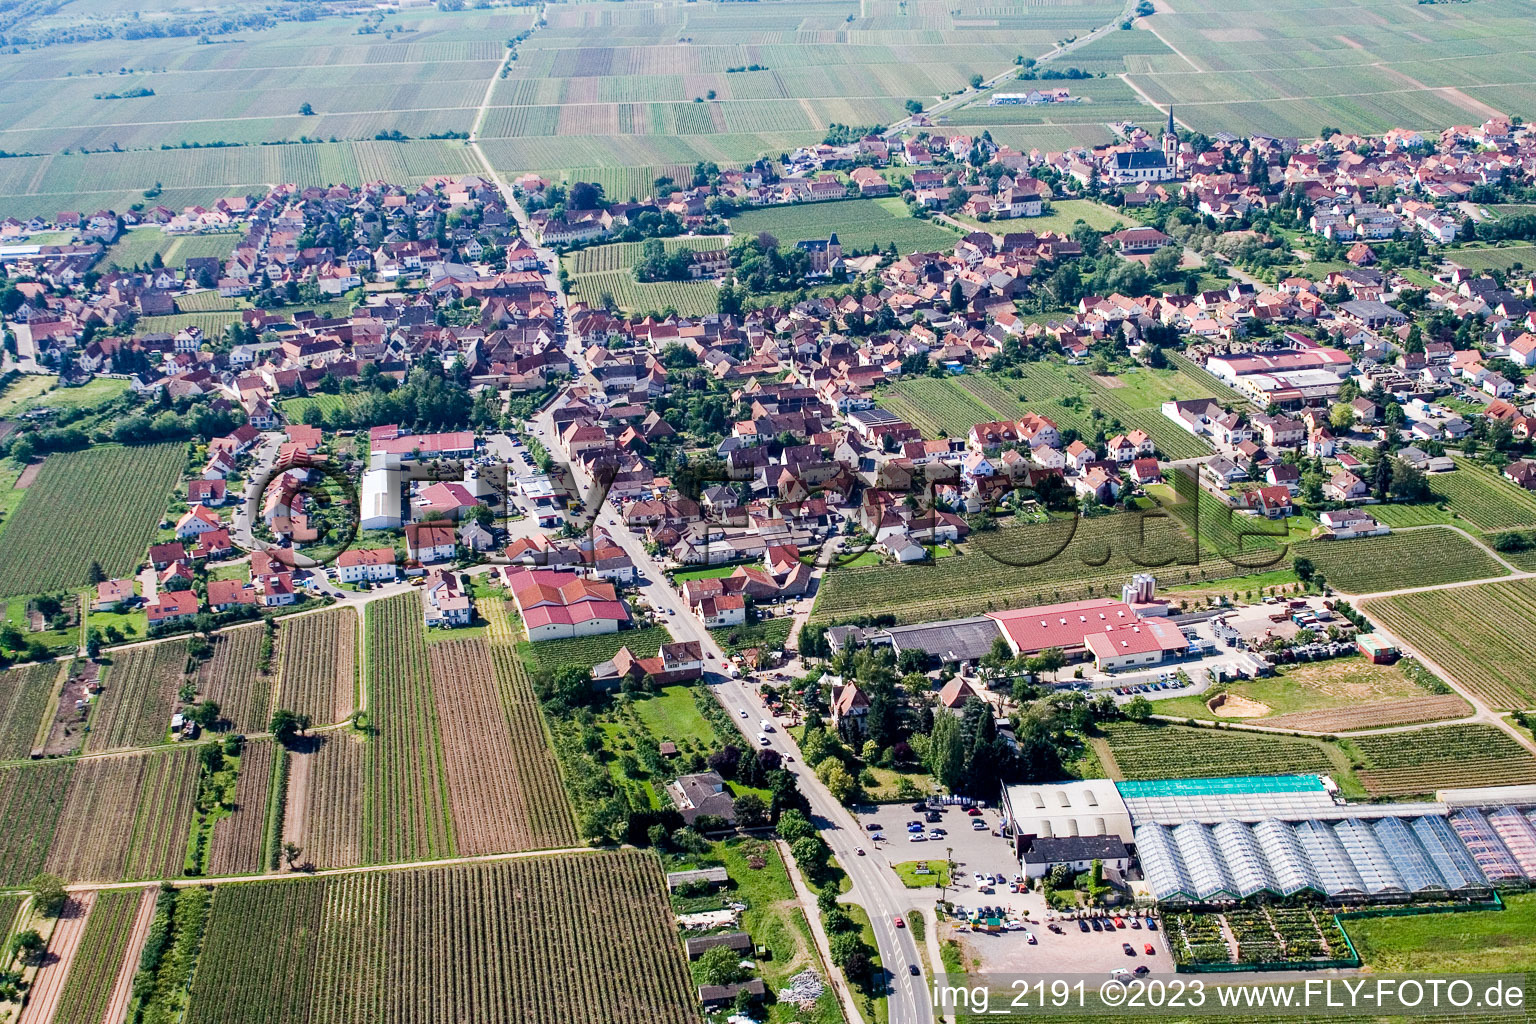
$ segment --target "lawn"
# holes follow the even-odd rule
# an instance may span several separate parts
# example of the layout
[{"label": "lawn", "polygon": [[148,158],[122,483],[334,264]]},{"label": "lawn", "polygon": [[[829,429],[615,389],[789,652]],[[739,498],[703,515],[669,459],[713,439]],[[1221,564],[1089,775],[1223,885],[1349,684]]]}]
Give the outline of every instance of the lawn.
[{"label": "lawn", "polygon": [[674,582],[679,584],[692,580],[730,577],[735,571],[738,565],[726,565],[707,568],[674,572],[669,575]]},{"label": "lawn", "polygon": [[1379,973],[1451,974],[1456,973],[1521,972],[1536,969],[1536,893],[1504,894],[1505,910],[1408,916],[1346,919],[1345,928],[1366,966]]},{"label": "lawn", "polygon": [[998,233],[1016,230],[1028,230],[1038,234],[1049,231],[1068,235],[1079,221],[1102,232],[1114,231],[1127,225],[1128,220],[1113,208],[1089,199],[1063,199],[1052,201],[1048,212],[1040,217],[1023,219],[995,220],[984,223],[965,216],[956,216],[957,220],[973,225],[979,230]]},{"label": "lawn", "polygon": [[782,649],[792,628],[792,619],[788,617],[778,617],[740,626],[725,627],[710,631],[712,635],[728,656],[755,648],[777,651]]},{"label": "lawn", "polygon": [[60,387],[48,392],[44,398],[31,402],[32,406],[60,410],[88,409],[103,405],[123,395],[131,386],[128,380],[99,377],[77,386]]},{"label": "lawn", "polygon": [[[941,858],[930,861],[925,860],[894,863],[890,865],[907,888],[924,888],[950,885],[950,876],[948,864]],[[919,865],[925,869],[926,873],[918,874]]]},{"label": "lawn", "polygon": [[856,199],[754,209],[734,215],[729,223],[733,236],[752,237],[764,231],[776,237],[782,247],[791,247],[798,241],[828,238],[830,233],[836,233],[846,255],[854,250],[866,252],[875,247],[883,250],[892,245],[902,254],[918,251],[949,250],[958,240],[957,232],[931,221],[914,219],[899,198],[884,197],[876,199]]},{"label": "lawn", "polygon": [[37,398],[47,393],[58,384],[58,378],[52,375],[36,374],[26,374],[19,377],[7,385],[0,393],[0,417],[5,417],[32,403]]},{"label": "lawn", "polygon": [[633,707],[643,726],[659,738],[672,740],[680,745],[686,740],[702,746],[708,746],[720,742],[720,738],[709,722],[702,716],[693,698],[693,689],[679,684],[663,688],[658,694],[635,696]]}]

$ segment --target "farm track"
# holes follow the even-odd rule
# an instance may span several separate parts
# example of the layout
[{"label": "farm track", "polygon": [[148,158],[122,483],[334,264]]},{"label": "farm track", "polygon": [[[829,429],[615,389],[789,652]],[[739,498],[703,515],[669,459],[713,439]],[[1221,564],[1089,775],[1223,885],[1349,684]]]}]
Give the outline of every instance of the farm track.
[{"label": "farm track", "polygon": [[74,961],[84,936],[91,909],[97,897],[97,893],[86,891],[70,897],[64,914],[57,922],[47,945],[45,962],[34,975],[27,1002],[19,1018],[19,1024],[51,1024],[55,1017]]},{"label": "farm track", "polygon": [[106,1011],[102,1019],[103,1024],[118,1024],[125,1020],[131,999],[133,980],[138,969],[141,952],[153,921],[156,901],[156,891],[152,886],[142,890],[132,927],[122,952],[122,960],[106,1005]]},{"label": "farm track", "polygon": [[140,895],[130,890],[113,890],[96,893],[83,938],[61,993],[53,1024],[103,1024],[108,1003],[121,966],[122,956],[143,901]]}]

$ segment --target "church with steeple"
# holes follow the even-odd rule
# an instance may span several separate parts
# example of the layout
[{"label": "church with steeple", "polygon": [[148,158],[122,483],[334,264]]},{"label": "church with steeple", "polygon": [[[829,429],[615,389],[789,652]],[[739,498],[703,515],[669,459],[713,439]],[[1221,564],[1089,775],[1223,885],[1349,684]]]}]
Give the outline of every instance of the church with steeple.
[{"label": "church with steeple", "polygon": [[1162,136],[1162,145],[1164,156],[1170,171],[1176,170],[1178,149],[1179,145],[1171,103],[1168,110],[1167,123]]}]

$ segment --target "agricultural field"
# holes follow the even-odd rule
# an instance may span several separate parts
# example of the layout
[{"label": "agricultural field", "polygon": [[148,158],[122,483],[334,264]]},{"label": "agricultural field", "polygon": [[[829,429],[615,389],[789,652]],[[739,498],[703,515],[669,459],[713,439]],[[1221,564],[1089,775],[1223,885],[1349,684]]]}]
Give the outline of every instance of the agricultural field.
[{"label": "agricultural field", "polygon": [[1224,559],[1207,553],[1198,553],[1177,520],[1155,515],[1115,514],[1002,528],[990,533],[973,534],[960,555],[939,559],[930,564],[882,565],[837,570],[824,578],[811,620],[830,624],[879,613],[893,615],[898,622],[918,622],[974,615],[1013,607],[1116,594],[1125,577],[1137,571],[1154,571],[1166,586],[1230,577],[1241,571]]},{"label": "agricultural field", "polygon": [[[275,678],[271,664],[264,670],[260,661],[264,643],[269,644],[266,624],[256,624],[220,631],[212,635],[213,654],[197,668],[196,685],[199,700],[215,700],[220,706],[221,717],[229,722],[234,731],[243,733],[265,731],[274,707],[272,700]],[[164,646],[178,646],[174,641]]]},{"label": "agricultural field", "polygon": [[1458,460],[1458,469],[1453,472],[1432,475],[1427,478],[1434,495],[1448,505],[1453,514],[1479,530],[1488,532],[1520,527],[1536,527],[1536,497],[1491,471],[1467,460]]},{"label": "agricultural field", "polygon": [[1362,602],[1360,609],[1391,633],[1421,651],[1466,690],[1499,709],[1524,709],[1536,704],[1536,686],[1531,683],[1529,646],[1523,642],[1531,614],[1536,613],[1536,581],[1520,580],[1439,591],[1430,591]]},{"label": "agricultural field", "polygon": [[1217,701],[1213,707],[1212,693],[1156,701],[1155,710],[1158,715],[1216,721],[1235,719],[1268,727],[1327,733],[1463,717],[1473,712],[1469,704],[1454,694],[1433,696],[1399,665],[1377,665],[1362,657],[1353,657],[1285,666],[1275,676],[1223,684],[1219,691],[1242,700],[1232,702],[1241,714]]},{"label": "agricultural field", "polygon": [[[669,907],[661,868],[654,856],[633,850],[438,868],[219,886],[214,894],[186,1017],[189,1024],[294,1024],[314,1020],[362,1020],[390,1024],[443,1020],[513,1020],[554,1024],[589,1019],[597,1006],[613,1024],[689,1024],[700,1020]],[[447,970],[457,983],[438,984]]]},{"label": "agricultural field", "polygon": [[91,410],[107,404],[128,391],[130,385],[127,380],[113,378],[97,377],[82,384],[58,387],[50,391],[44,396],[28,404],[28,408],[45,408],[58,411],[69,410]]},{"label": "agricultural field", "polygon": [[[106,250],[100,265],[104,269],[128,269],[140,266],[151,266],[154,258],[158,253],[164,266],[181,269],[189,258],[204,257],[227,259],[242,237],[239,233],[200,235],[186,235],[168,234],[156,227],[147,225],[127,230]],[[217,297],[217,292],[202,293]],[[232,300],[219,299],[226,304]],[[184,297],[177,296],[178,304]]]},{"label": "agricultural field", "polygon": [[[641,258],[645,242],[630,242],[590,246],[570,253],[563,257],[563,262],[570,275],[576,275],[624,270],[632,268]],[[726,247],[730,240],[724,236],[704,236],[700,237],[683,237],[662,239],[664,248],[669,253],[681,250],[702,251],[714,250]]]},{"label": "agricultural field", "polygon": [[70,881],[112,881],[176,877],[182,873],[200,771],[197,750],[189,748],[169,752],[90,758],[74,763],[52,833],[45,863],[46,870]]},{"label": "agricultural field", "polygon": [[280,750],[272,740],[249,740],[240,754],[234,802],[231,812],[215,821],[208,854],[208,875],[223,875],[257,873],[268,867],[268,852],[266,846],[269,800],[274,770],[274,758]]},{"label": "agricultural field", "polygon": [[52,1020],[57,1024],[101,1024],[127,960],[134,954],[131,941],[144,901],[143,891],[138,889],[101,890],[95,894],[80,945],[76,950]]},{"label": "agricultural field", "polygon": [[1364,756],[1366,764],[1355,772],[1368,793],[1374,797],[1398,797],[1429,793],[1441,788],[1517,785],[1536,783],[1536,758],[1497,727],[1479,724],[1464,724],[1423,729],[1393,734],[1355,737],[1350,741]]},{"label": "agricultural field", "polygon": [[26,374],[18,377],[0,390],[0,417],[11,415],[31,405],[38,399],[58,386],[58,378],[52,375],[40,374]]},{"label": "agricultural field", "polygon": [[434,702],[419,595],[410,592],[368,605],[365,644],[370,714],[376,732],[365,747],[364,768],[363,861],[367,864],[452,857],[455,847],[447,791],[448,780],[439,721]]},{"label": "agricultural field", "polygon": [[1373,971],[1384,973],[1477,973],[1499,971],[1526,971],[1536,960],[1536,893],[1503,893],[1503,909],[1461,913],[1348,919],[1347,926],[1350,938],[1361,958]]},{"label": "agricultural field", "polygon": [[1122,778],[1133,780],[1146,779],[1216,777],[1261,774],[1330,773],[1344,786],[1348,778],[1349,762],[1336,747],[1317,740],[1266,735],[1252,732],[1143,723],[1113,722],[1101,726]]},{"label": "agricultural field", "polygon": [[291,422],[304,422],[311,409],[318,409],[325,415],[335,411],[349,412],[364,400],[364,394],[326,394],[322,393],[303,397],[280,399],[277,404],[285,417]]},{"label": "agricultural field", "polygon": [[1474,272],[1491,271],[1507,271],[1520,267],[1536,267],[1536,246],[1516,244],[1501,244],[1497,246],[1469,248],[1460,248],[1448,255],[1451,262]]},{"label": "agricultural field", "polygon": [[[648,191],[649,178],[700,162],[740,163],[821,141],[830,124],[889,124],[904,116],[908,98],[931,105],[942,95],[963,88],[973,73],[989,77],[1010,66],[1018,54],[1041,55],[1062,38],[1079,35],[1118,16],[1120,7],[1100,1],[1043,6],[967,9],[865,2],[788,0],[768,6],[662,4],[641,9],[608,2],[553,7],[545,14],[547,24],[523,42],[507,77],[497,83],[481,131],[483,150],[497,169],[532,170],[572,181],[602,168],[644,169],[613,182],[617,199]],[[1046,125],[1043,136],[1063,148],[1061,129]],[[1100,126],[1088,142],[1108,137]]]},{"label": "agricultural field", "polygon": [[0,597],[51,591],[84,585],[90,563],[95,559],[109,577],[122,577],[143,559],[147,545],[153,540],[180,474],[185,453],[179,443],[129,448],[115,445],[97,445],[82,451],[50,455],[0,534]]},{"label": "agricultural field", "polygon": [[797,241],[827,238],[830,233],[836,233],[845,255],[878,248],[883,251],[893,244],[900,255],[918,251],[949,251],[960,238],[956,231],[932,221],[913,218],[902,200],[896,196],[872,199],[855,199],[749,210],[733,216],[729,222],[732,236],[751,238],[764,231],[773,235],[783,247],[792,247]]},{"label": "agricultural field", "polygon": [[358,615],[352,609],[342,608],[288,618],[279,623],[280,677],[275,706],[308,715],[315,724],[329,724],[346,720],[356,707],[357,646]]},{"label": "agricultural field", "polygon": [[1157,105],[1172,104],[1177,120],[1198,132],[1258,132],[1311,138],[1326,124],[1351,132],[1381,133],[1393,127],[1438,130],[1444,126],[1491,115],[1492,110],[1531,117],[1536,107],[1527,84],[1536,73],[1536,63],[1518,38],[1529,12],[1514,0],[1479,3],[1471,15],[1444,5],[1369,5],[1321,12],[1314,7],[1232,5],[1221,0],[1175,0],[1141,22],[1175,53],[1171,55],[1126,55],[1128,82]]},{"label": "agricultural field", "polygon": [[[361,34],[363,17],[326,15],[312,21],[274,21],[272,28],[242,32],[239,46],[199,46],[189,37],[96,40],[23,53],[0,76],[0,99],[14,114],[0,134],[0,149],[39,155],[12,159],[0,173],[0,211],[9,216],[65,209],[127,208],[158,182],[164,191],[153,200],[174,209],[287,182],[318,184],[382,179],[402,182],[480,169],[464,142],[424,140],[429,133],[470,130],[478,104],[505,56],[504,41],[533,21],[529,11],[439,13],[430,9],[390,17],[383,33]],[[154,95],[120,99],[94,98],[141,88]],[[374,141],[377,133],[394,131],[413,138],[403,142]],[[330,142],[273,146],[261,142],[297,142],[302,137]],[[230,143],[222,148],[180,149],[180,145]],[[299,113],[307,102],[315,114]]]},{"label": "agricultural field", "polygon": [[44,718],[60,683],[61,666],[53,661],[0,671],[0,762],[25,759],[39,743],[38,736],[45,723]]},{"label": "agricultural field", "polygon": [[782,650],[792,628],[792,618],[780,617],[740,626],[728,627],[712,631],[712,635],[728,656],[750,649],[760,649],[767,653]]},{"label": "agricultural field", "polygon": [[699,316],[715,312],[719,289],[712,281],[695,281],[637,282],[629,270],[617,270],[576,275],[571,278],[571,298],[594,308],[612,308],[634,315],[671,310],[682,316]]},{"label": "agricultural field", "polygon": [[73,760],[57,760],[35,765],[26,765],[0,769],[0,820],[7,822],[7,827],[0,831],[0,886],[18,886],[24,884],[43,870],[76,765]]},{"label": "agricultural field", "polygon": [[335,731],[313,740],[305,751],[291,755],[282,834],[304,850],[304,858],[320,868],[349,867],[362,863],[362,836],[365,742]]},{"label": "agricultural field", "polygon": [[[428,659],[441,734],[455,844],[462,857],[571,844],[577,840],[569,815],[555,834],[540,834],[531,824],[543,805],[567,806],[530,691],[517,700],[518,673],[513,665],[493,666],[490,648],[480,639],[446,641],[430,645]],[[485,685],[492,678],[512,689],[514,702],[502,701],[500,692]]]},{"label": "agricultural field", "polygon": [[567,664],[576,664],[588,668],[611,659],[621,646],[626,646],[638,657],[654,657],[661,644],[671,642],[671,636],[664,627],[648,627],[643,629],[623,630],[616,633],[566,639],[549,640],[518,644],[518,653],[530,670],[553,670]]},{"label": "agricultural field", "polygon": [[85,752],[92,753],[121,748],[157,745],[166,741],[172,713],[187,669],[188,649],[184,640],[170,641],[116,650],[102,678],[103,690],[92,710]]},{"label": "agricultural field", "polygon": [[1342,541],[1311,541],[1293,546],[1293,553],[1310,559],[1329,584],[1347,594],[1365,594],[1402,588],[1507,576],[1509,571],[1497,563],[1482,546],[1447,528],[1394,533],[1386,536]]}]

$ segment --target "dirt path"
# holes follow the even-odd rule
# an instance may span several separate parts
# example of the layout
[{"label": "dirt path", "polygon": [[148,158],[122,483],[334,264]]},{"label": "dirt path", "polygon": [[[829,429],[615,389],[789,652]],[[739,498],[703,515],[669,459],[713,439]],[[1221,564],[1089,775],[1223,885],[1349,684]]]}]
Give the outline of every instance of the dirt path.
[{"label": "dirt path", "polygon": [[20,1015],[19,1024],[50,1024],[57,1011],[59,1001],[72,964],[83,937],[88,916],[95,899],[95,891],[87,891],[71,897],[48,942],[44,962],[35,975],[28,993],[28,1000]]},{"label": "dirt path", "polygon": [[121,1024],[125,1020],[132,993],[132,984],[139,965],[140,954],[154,916],[156,900],[156,891],[154,887],[145,887],[124,952],[122,964],[116,977],[102,1024]]},{"label": "dirt path", "polygon": [[[291,842],[303,849],[307,842],[307,813],[309,805],[309,791],[313,752],[302,753],[290,751],[287,786],[285,797],[282,839],[284,844]],[[286,866],[286,858],[281,862]]]},{"label": "dirt path", "polygon": [[21,472],[13,485],[15,490],[24,490],[28,488],[40,472],[45,460],[38,460],[27,465]]}]

